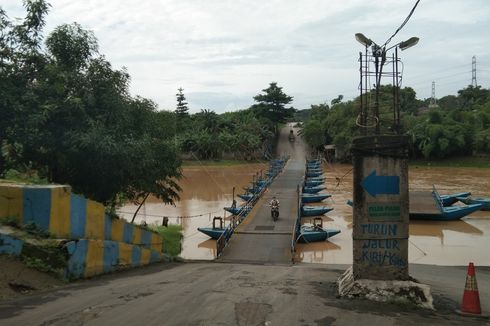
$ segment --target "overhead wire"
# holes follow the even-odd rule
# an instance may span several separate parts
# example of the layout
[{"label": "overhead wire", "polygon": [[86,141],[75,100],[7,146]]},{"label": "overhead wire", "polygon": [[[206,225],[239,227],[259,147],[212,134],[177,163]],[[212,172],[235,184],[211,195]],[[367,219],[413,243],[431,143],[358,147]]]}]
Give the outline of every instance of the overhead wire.
[{"label": "overhead wire", "polygon": [[411,10],[406,18],[400,26],[394,33],[393,35],[389,37],[387,41],[380,47],[383,48],[392,40],[392,39],[406,24],[409,20],[413,14],[420,1],[421,0],[417,0],[415,4]]}]

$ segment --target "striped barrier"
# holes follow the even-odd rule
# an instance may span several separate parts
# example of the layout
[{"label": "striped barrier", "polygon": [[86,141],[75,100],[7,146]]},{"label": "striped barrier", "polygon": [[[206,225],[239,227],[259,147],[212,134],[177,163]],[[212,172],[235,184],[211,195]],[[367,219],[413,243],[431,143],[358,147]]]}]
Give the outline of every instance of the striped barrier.
[{"label": "striped barrier", "polygon": [[[163,257],[162,253],[157,251],[126,243],[106,240],[81,239],[83,240],[69,241],[59,248],[60,252],[65,251],[68,255],[68,259],[64,268],[63,275],[65,278],[70,280],[89,277],[122,269],[132,267],[143,266],[148,264],[162,261]],[[0,233],[0,254],[4,254],[27,257],[24,248],[24,241],[16,238],[11,235]]]},{"label": "striped barrier", "polygon": [[69,254],[69,258],[65,274],[66,279],[74,279],[92,276],[131,267],[143,266],[152,263],[162,261],[164,256],[160,252],[121,242],[105,240],[98,240],[82,239],[84,240],[73,241],[69,242],[65,245]]},{"label": "striped barrier", "polygon": [[100,203],[87,199],[82,196],[71,193],[71,187],[59,185],[47,185],[39,186],[6,184],[0,186],[0,218],[15,218],[19,224],[34,224],[41,230],[50,232],[54,237],[70,239],[83,239],[108,240],[133,244],[157,251],[163,251],[163,238],[158,234],[139,227],[119,219],[113,219],[105,214],[105,207]]}]

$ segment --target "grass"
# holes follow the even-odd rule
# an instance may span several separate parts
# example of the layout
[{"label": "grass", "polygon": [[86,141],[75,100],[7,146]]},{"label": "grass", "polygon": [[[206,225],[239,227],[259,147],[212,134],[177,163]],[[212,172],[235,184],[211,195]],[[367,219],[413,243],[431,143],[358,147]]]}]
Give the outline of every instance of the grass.
[{"label": "grass", "polygon": [[168,227],[162,226],[150,226],[150,228],[158,233],[163,237],[164,241],[164,253],[171,255],[172,257],[176,257],[180,254],[181,250],[182,228],[180,225],[169,225]]},{"label": "grass", "polygon": [[31,170],[24,172],[20,172],[14,169],[9,169],[4,174],[4,179],[0,180],[0,182],[27,184],[45,185],[49,183],[46,178],[41,178],[35,170]]},{"label": "grass", "polygon": [[490,168],[490,157],[479,157],[467,156],[465,157],[457,157],[435,160],[426,160],[422,159],[416,160],[410,160],[408,164],[412,167],[426,167],[430,166],[437,167],[456,167],[479,168]]}]

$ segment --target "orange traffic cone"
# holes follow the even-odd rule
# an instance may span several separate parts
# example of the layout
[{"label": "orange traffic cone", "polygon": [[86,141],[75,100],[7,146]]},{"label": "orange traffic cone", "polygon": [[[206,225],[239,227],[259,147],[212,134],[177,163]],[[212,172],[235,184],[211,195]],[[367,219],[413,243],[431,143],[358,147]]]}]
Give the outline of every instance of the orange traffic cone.
[{"label": "orange traffic cone", "polygon": [[481,309],[479,295],[475,273],[474,263],[470,262],[468,268],[466,281],[463,298],[461,306],[461,313],[466,314],[477,315],[481,315]]}]

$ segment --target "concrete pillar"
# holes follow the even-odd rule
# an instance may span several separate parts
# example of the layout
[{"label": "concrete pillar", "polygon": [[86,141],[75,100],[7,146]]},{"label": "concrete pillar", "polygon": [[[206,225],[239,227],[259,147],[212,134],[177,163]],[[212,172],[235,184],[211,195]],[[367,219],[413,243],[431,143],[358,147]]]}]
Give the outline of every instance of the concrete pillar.
[{"label": "concrete pillar", "polygon": [[408,188],[408,136],[399,136],[377,135],[361,137],[354,139],[352,148],[353,158],[353,200],[354,204],[353,217],[353,273],[354,279],[392,280],[408,280],[409,197]]}]

